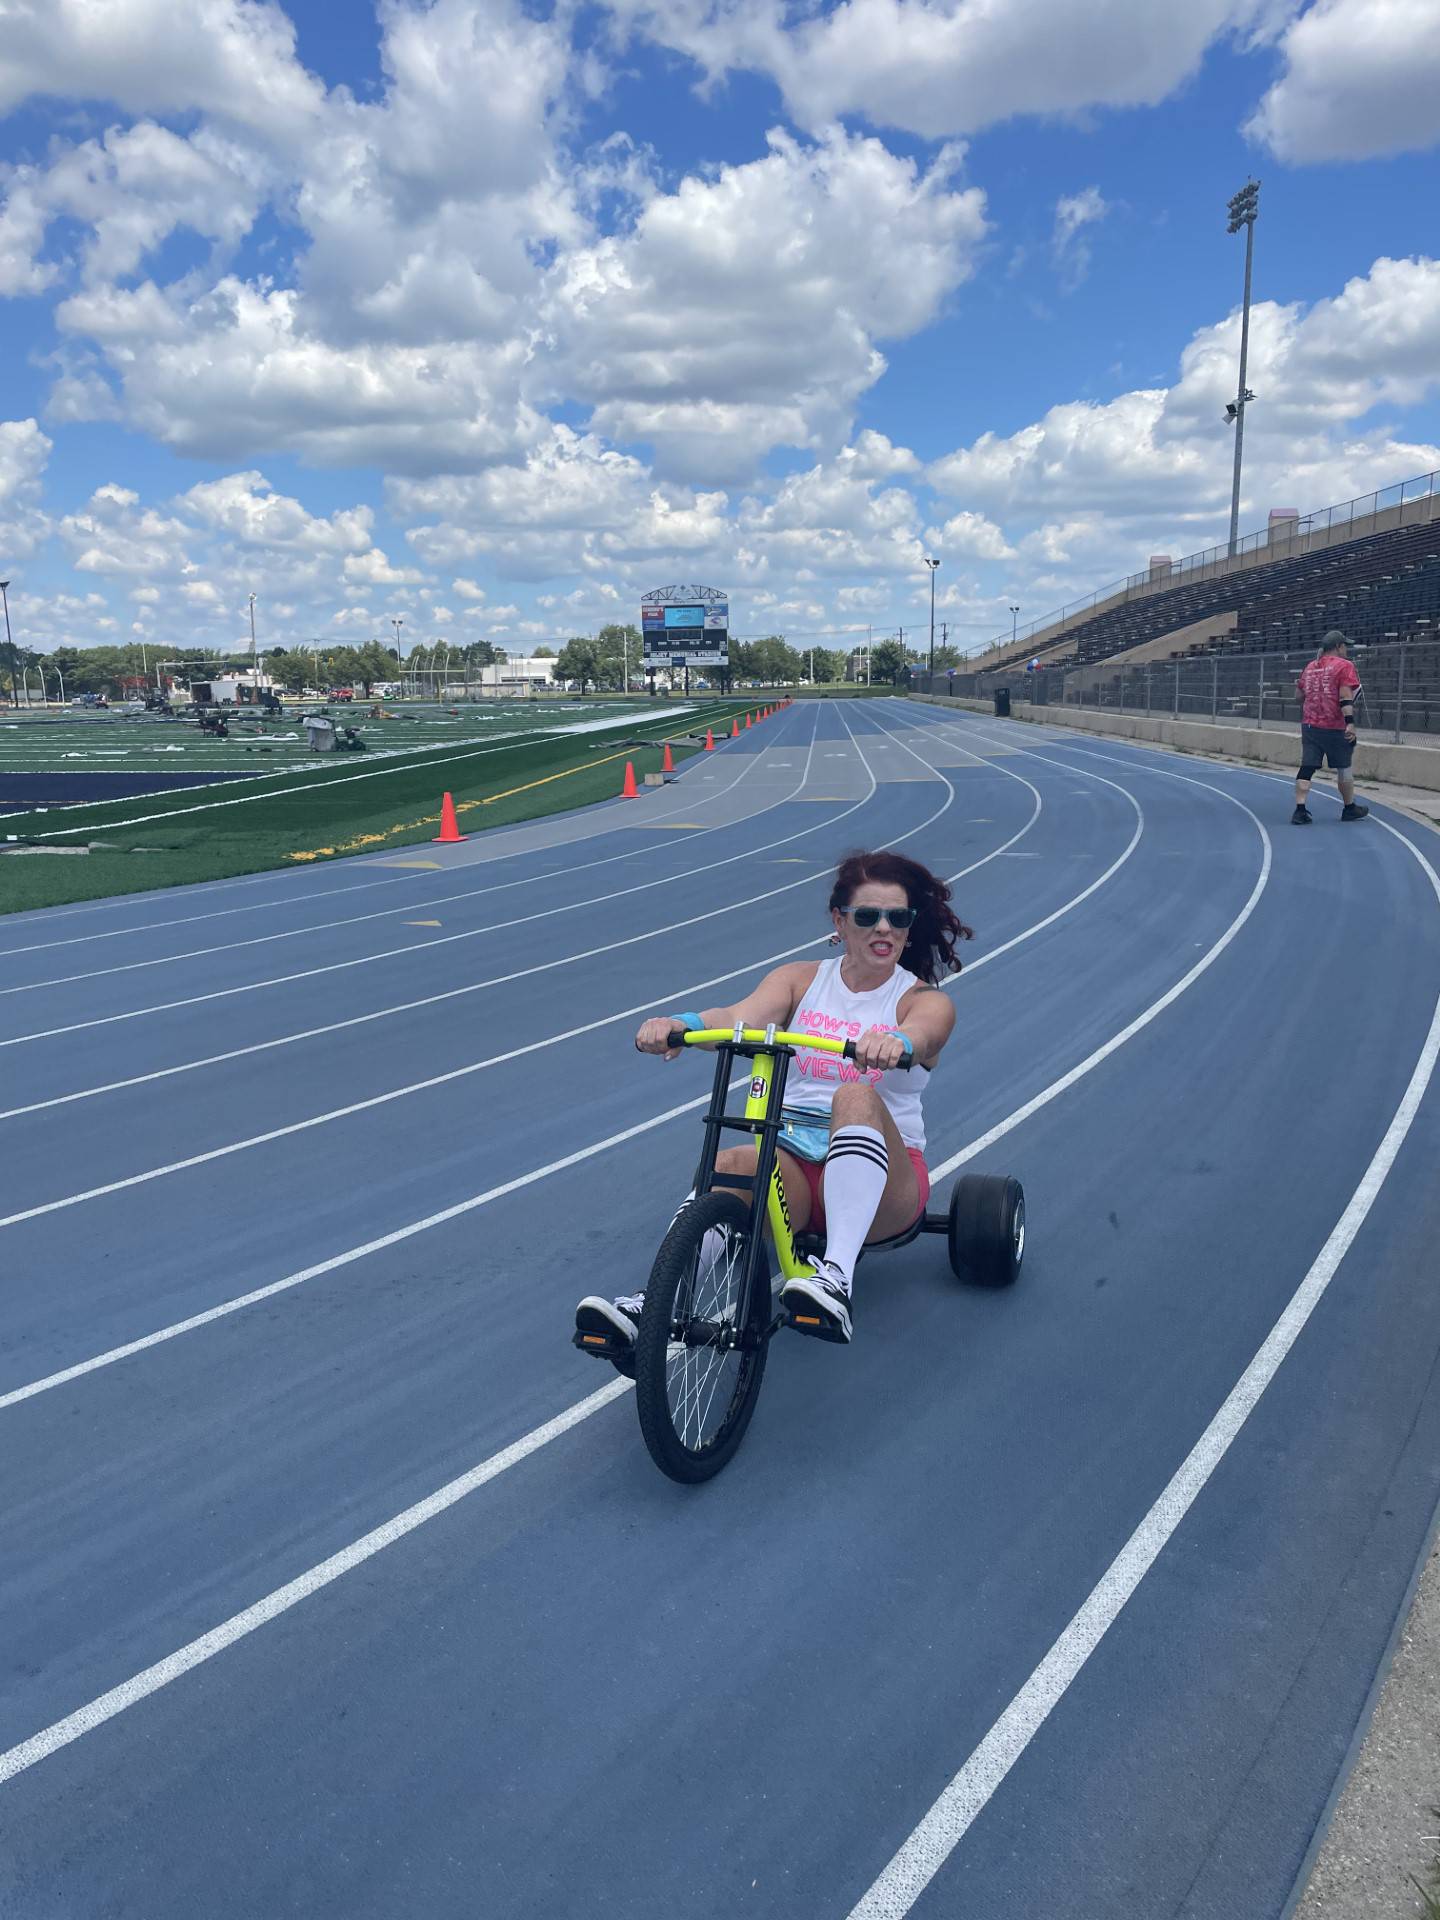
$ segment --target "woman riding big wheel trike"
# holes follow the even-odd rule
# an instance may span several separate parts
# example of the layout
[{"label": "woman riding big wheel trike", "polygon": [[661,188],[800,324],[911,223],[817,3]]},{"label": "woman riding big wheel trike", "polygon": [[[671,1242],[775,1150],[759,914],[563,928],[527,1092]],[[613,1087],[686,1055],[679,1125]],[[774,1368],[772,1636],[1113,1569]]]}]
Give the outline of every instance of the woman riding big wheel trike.
[{"label": "woman riding big wheel trike", "polygon": [[[922,1102],[931,1075],[954,1026],[954,1006],[937,981],[960,967],[954,945],[971,934],[949,908],[949,888],[915,861],[889,853],[851,855],[839,866],[829,903],[838,957],[777,967],[735,1007],[659,1016],[641,1025],[635,1046],[673,1061],[692,1046],[719,1050],[697,1181],[666,1233],[643,1294],[586,1297],[577,1307],[575,1345],[635,1378],[642,1432],[656,1464],[678,1481],[703,1481],[725,1465],[741,1441],[754,1409],[771,1338],[782,1327],[842,1345],[852,1339],[854,1272],[863,1250],[904,1245],[923,1232],[946,1233],[956,1276],[992,1287],[1014,1282],[1024,1251],[1024,1200],[1018,1181],[970,1174],[957,1181],[947,1214],[929,1215]],[[748,1064],[743,1114],[726,1111],[736,1061]],[[742,1146],[721,1145],[726,1130],[748,1136]],[[781,1278],[778,1301],[772,1297],[772,1258]]]}]

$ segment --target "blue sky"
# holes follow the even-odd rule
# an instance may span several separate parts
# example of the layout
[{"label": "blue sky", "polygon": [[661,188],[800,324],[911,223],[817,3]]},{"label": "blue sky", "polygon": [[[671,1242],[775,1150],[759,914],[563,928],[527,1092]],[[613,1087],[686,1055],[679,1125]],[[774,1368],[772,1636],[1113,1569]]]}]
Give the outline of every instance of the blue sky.
[{"label": "blue sky", "polygon": [[383,634],[399,612],[411,638],[491,638],[515,653],[635,612],[641,588],[689,578],[729,588],[737,629],[804,636],[915,623],[927,603],[923,555],[940,555],[940,614],[975,648],[1021,603],[1027,620],[1164,552],[1187,553],[1225,534],[1242,240],[1225,234],[1225,202],[1251,172],[1262,179],[1243,523],[1278,504],[1308,510],[1440,466],[1439,10],[1421,0],[1195,0],[1183,16],[1152,1],[849,0],[841,7],[730,0],[539,9],[493,0],[341,7],[300,0],[19,0],[0,83],[0,561],[31,645],[144,638],[219,647],[238,638],[252,589],[269,639]]}]

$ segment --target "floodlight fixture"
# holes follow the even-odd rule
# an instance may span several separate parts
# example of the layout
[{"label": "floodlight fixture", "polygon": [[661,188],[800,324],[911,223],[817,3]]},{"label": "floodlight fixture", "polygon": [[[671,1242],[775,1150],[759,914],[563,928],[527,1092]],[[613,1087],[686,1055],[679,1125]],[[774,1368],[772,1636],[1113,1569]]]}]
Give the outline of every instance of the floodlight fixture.
[{"label": "floodlight fixture", "polygon": [[1252,225],[1258,216],[1258,202],[1259,182],[1252,180],[1227,203],[1230,218],[1227,231],[1232,234],[1239,231],[1241,226]]}]

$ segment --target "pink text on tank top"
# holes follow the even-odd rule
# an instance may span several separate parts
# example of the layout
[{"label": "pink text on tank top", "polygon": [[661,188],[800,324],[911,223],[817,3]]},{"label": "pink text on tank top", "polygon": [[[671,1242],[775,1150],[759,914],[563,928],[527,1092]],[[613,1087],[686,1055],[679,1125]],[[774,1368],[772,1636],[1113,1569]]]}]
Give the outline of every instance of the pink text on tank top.
[{"label": "pink text on tank top", "polygon": [[[883,1069],[859,1069],[853,1062],[827,1052],[798,1051],[795,1062],[800,1074],[812,1079],[845,1082],[865,1081],[874,1086],[883,1078]],[[796,1015],[799,1026],[829,1038],[857,1039],[863,1030],[860,1023],[830,1015],[818,1010],[802,1007]],[[887,1023],[877,1023],[877,1031],[890,1033],[898,1030]]]},{"label": "pink text on tank top", "polygon": [[[921,1098],[930,1073],[919,1065],[908,1072],[861,1068],[833,1053],[797,1047],[793,1075],[786,1089],[786,1104],[794,1110],[829,1117],[837,1084],[859,1082],[872,1086],[889,1110],[905,1145],[923,1151],[925,1140]],[[840,957],[821,961],[789,1024],[797,1032],[838,1040],[854,1040],[870,1028],[887,1033],[897,1032],[899,1003],[916,981],[901,968],[881,987],[855,992],[845,985]]]}]

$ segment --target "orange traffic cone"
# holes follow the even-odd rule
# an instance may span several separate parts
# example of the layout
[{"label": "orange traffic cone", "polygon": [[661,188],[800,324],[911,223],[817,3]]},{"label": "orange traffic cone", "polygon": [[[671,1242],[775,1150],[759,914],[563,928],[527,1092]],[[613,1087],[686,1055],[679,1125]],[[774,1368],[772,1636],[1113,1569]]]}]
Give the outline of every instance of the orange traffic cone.
[{"label": "orange traffic cone", "polygon": [[712,729],[708,726],[704,746],[704,751],[711,752],[715,751],[715,746]]},{"label": "orange traffic cone", "polygon": [[638,792],[633,762],[627,761],[620,797],[625,798],[631,798],[638,797]]},{"label": "orange traffic cone", "polygon": [[662,765],[662,773],[668,773],[673,774],[674,768],[671,746],[668,740],[664,746]]},{"label": "orange traffic cone", "polygon": [[732,717],[732,732],[730,737],[734,738],[738,737],[740,731],[738,721],[738,717]]},{"label": "orange traffic cone", "polygon": [[747,712],[745,723],[746,730],[749,730],[752,726],[752,720],[751,715]]},{"label": "orange traffic cone", "polygon": [[435,838],[435,844],[452,844],[464,841],[466,837],[459,830],[457,816],[452,794],[447,791],[442,801],[441,831]]}]

